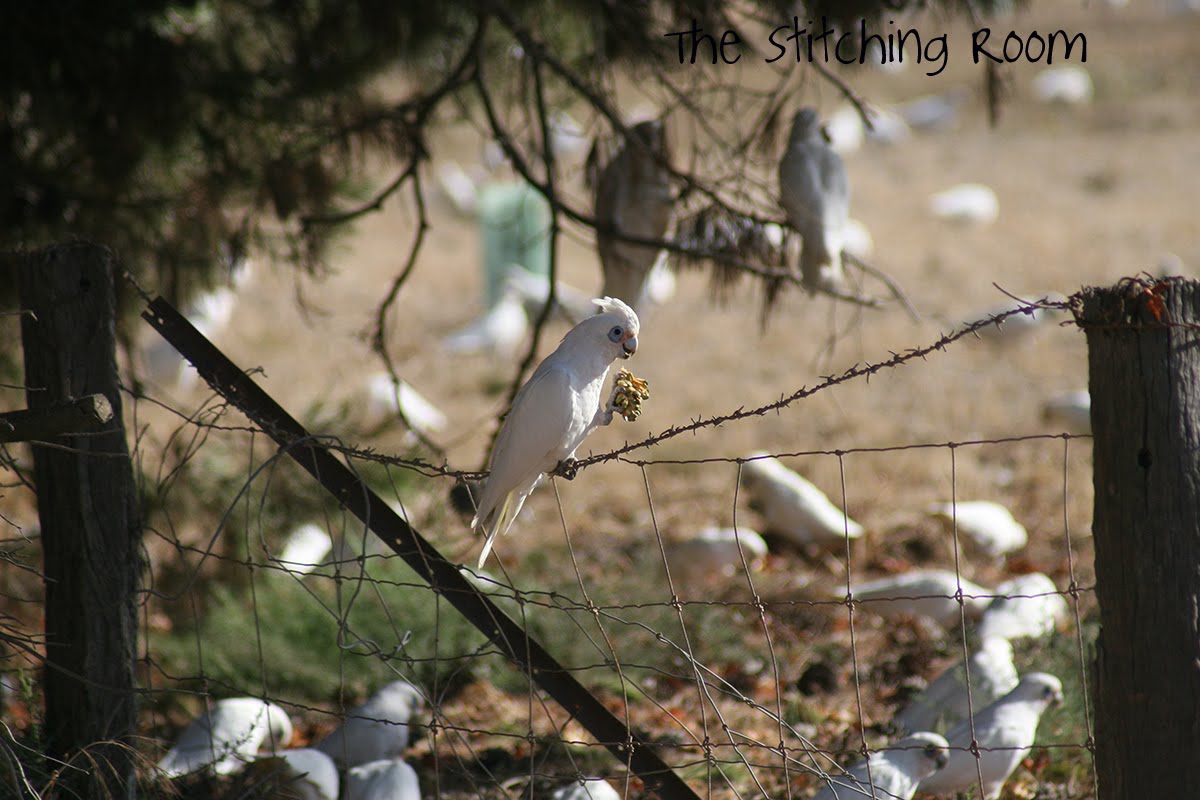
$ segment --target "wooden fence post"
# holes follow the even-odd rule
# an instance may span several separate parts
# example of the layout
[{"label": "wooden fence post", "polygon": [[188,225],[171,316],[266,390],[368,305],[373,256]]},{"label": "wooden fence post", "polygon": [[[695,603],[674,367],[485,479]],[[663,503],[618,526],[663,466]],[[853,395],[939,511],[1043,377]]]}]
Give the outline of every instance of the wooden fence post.
[{"label": "wooden fence post", "polygon": [[16,274],[23,310],[22,329],[28,406],[32,413],[91,394],[104,395],[112,409],[112,418],[94,432],[54,437],[32,447],[44,555],[46,660],[44,673],[45,727],[48,755],[71,765],[59,771],[60,795],[93,798],[135,796],[133,737],[137,729],[134,681],[137,635],[136,595],[140,572],[139,523],[132,467],[123,426],[115,357],[114,256],[106,249],[83,242],[6,257]]},{"label": "wooden fence post", "polygon": [[1075,317],[1087,334],[1094,453],[1094,534],[1097,594],[1101,621],[1096,660],[1096,746],[1098,797],[1102,800],[1132,800],[1147,797],[1194,797],[1200,789],[1200,283],[1176,278],[1163,281],[1125,281],[1113,288],[1086,290]]}]

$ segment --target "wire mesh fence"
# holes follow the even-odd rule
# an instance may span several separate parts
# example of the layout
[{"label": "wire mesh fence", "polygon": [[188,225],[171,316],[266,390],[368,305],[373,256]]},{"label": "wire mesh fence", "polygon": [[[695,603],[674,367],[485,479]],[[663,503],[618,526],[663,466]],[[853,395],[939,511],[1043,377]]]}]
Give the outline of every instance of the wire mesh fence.
[{"label": "wire mesh fence", "polygon": [[[1070,433],[809,450],[783,445],[769,453],[655,458],[655,445],[686,432],[701,439],[724,424],[748,425],[821,389],[892,368],[921,369],[923,359],[970,334],[964,330],[880,364],[865,364],[766,406],[692,421],[612,452],[579,459],[574,482],[556,478],[539,491],[487,571],[459,568],[469,581],[547,650],[637,739],[599,742],[571,709],[550,699],[536,664],[461,617],[443,586],[438,592],[348,510],[347,498],[328,495],[289,456],[302,446],[328,449],[406,522],[463,562],[473,563],[478,544],[466,530],[470,507],[453,508],[454,485],[479,473],[358,449],[338,435],[320,435],[282,447],[234,405],[246,396],[214,393],[190,408],[131,392],[133,431],[146,523],[139,662],[146,784],[198,796],[277,790],[275,772],[242,768],[262,751],[322,747],[348,719],[374,714],[359,704],[396,680],[415,686],[422,709],[405,719],[407,736],[376,755],[399,756],[414,768],[424,797],[512,797],[572,789],[641,797],[647,776],[633,768],[634,751],[649,748],[702,797],[907,796],[947,758],[939,793],[983,787],[989,797],[1006,781],[1012,796],[1089,797],[1095,792],[1088,671],[1096,618],[1085,488],[1091,444]],[[214,731],[223,700],[254,697],[283,709],[288,725],[206,744],[188,767],[215,763],[222,777],[172,766],[182,731],[204,713]],[[9,660],[9,756],[36,729],[36,666],[42,644],[30,635]],[[965,464],[1039,464],[1036,475],[1007,476],[1029,504],[998,524],[996,508],[964,493],[959,476]],[[36,603],[36,541],[16,519],[6,519],[7,603]],[[937,501],[886,509],[873,506],[881,482],[914,466],[938,464]],[[990,723],[989,710],[1020,699],[1019,677],[1052,674],[1025,733]],[[574,499],[576,484],[619,480],[639,488],[604,517]],[[923,755],[930,741],[908,737],[923,730],[945,736],[950,750]],[[360,757],[341,752],[342,767]],[[697,515],[714,523],[697,530]]]}]

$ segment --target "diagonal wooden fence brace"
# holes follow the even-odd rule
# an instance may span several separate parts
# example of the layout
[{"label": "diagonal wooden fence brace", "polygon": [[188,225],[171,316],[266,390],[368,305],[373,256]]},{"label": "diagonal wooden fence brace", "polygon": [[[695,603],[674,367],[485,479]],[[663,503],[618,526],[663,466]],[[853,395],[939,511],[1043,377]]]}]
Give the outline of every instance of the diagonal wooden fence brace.
[{"label": "diagonal wooden fence brace", "polygon": [[644,782],[646,788],[664,800],[699,800],[694,791],[663,761],[650,744],[636,736],[599,701],[574,676],[487,597],[463,577],[462,573],[406,522],[348,468],[162,298],[155,298],[142,316],[199,371],[202,378],[270,436],[346,508],[395,551],[424,580],[500,648],[512,662],[532,676],[533,680]]}]

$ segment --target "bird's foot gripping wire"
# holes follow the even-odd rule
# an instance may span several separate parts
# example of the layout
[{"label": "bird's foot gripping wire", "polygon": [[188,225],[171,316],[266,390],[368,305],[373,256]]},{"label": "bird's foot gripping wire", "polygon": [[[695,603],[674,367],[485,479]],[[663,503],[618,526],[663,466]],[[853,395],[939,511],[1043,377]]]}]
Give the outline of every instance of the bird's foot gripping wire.
[{"label": "bird's foot gripping wire", "polygon": [[573,458],[568,458],[559,462],[553,472],[554,475],[562,477],[568,480],[573,480],[577,474],[577,461]]}]

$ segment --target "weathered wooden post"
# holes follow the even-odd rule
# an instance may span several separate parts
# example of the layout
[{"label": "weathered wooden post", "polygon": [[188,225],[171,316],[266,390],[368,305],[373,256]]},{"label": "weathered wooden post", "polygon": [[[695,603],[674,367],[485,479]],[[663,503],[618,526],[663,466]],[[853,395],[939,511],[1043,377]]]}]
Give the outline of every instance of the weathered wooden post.
[{"label": "weathered wooden post", "polygon": [[46,668],[44,672],[45,722],[48,755],[70,764],[58,773],[63,797],[135,797],[133,738],[137,728],[134,680],[137,635],[136,596],[140,571],[139,524],[132,467],[124,433],[115,358],[114,305],[114,256],[106,249],[82,242],[6,257],[7,266],[15,270],[23,309],[29,311],[22,319],[27,404],[32,414],[98,393],[111,405],[111,418],[92,432],[54,436],[33,447],[35,479],[44,552]]},{"label": "weathered wooden post", "polygon": [[1075,318],[1087,334],[1094,452],[1094,533],[1097,593],[1101,620],[1096,663],[1096,746],[1098,797],[1102,800],[1131,800],[1146,797],[1194,797],[1200,789],[1200,283],[1179,279],[1159,281],[1127,281],[1111,288],[1086,290]]}]

